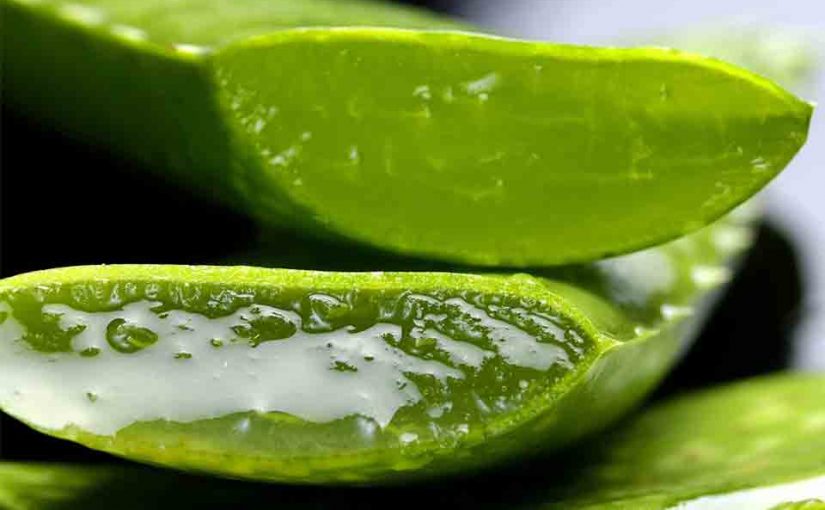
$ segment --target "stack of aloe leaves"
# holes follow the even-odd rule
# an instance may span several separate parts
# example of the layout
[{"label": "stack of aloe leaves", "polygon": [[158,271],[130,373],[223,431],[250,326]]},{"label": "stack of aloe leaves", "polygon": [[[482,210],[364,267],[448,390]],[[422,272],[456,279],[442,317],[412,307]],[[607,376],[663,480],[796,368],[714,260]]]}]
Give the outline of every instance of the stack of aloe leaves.
[{"label": "stack of aloe leaves", "polygon": [[[574,508],[665,508],[708,495],[770,489],[775,503],[812,498],[825,492],[825,425],[821,377],[779,376],[665,404],[604,435],[598,435],[641,402],[686,350],[752,240],[759,205],[749,200],[787,165],[805,141],[813,107],[764,77],[715,59],[668,49],[583,47],[505,39],[417,10],[364,1],[90,0],[82,3],[42,0],[2,0],[3,100],[8,107],[115,156],[135,161],[159,178],[234,207],[261,222],[265,255],[242,257],[243,266],[108,265],[52,269],[0,279],[0,408],[38,431],[137,461],[226,478],[294,484],[381,485],[429,479],[415,488],[332,489],[312,493],[299,488],[197,477],[153,468],[0,464],[0,504],[15,508],[88,508],[97,503],[215,506],[246,501],[245,506],[373,503],[385,495],[453,499],[452,504]],[[489,487],[468,486],[457,475],[514,462],[533,470],[485,474]],[[559,450],[549,461],[528,460]]]}]

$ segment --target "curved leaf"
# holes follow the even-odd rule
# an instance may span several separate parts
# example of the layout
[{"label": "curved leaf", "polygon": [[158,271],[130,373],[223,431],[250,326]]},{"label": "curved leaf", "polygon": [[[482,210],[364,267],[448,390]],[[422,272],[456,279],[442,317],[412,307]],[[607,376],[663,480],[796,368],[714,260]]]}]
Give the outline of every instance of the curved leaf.
[{"label": "curved leaf", "polygon": [[42,271],[0,280],[0,407],[39,430],[134,459],[237,477],[302,482],[362,483],[467,470],[524,452],[557,448],[609,424],[647,393],[672,363],[701,320],[715,290],[729,278],[728,259],[749,243],[750,231],[740,216],[663,247],[589,265],[540,274],[507,276],[448,273],[343,273],[238,267],[160,266],[94,266]]},{"label": "curved leaf", "polygon": [[[3,31],[6,100],[13,106],[236,205],[265,222],[325,236],[343,237],[396,252],[485,265],[535,266],[590,260],[663,242],[704,226],[759,190],[787,164],[805,140],[812,107],[765,79],[718,61],[670,50],[593,48],[518,41],[470,33],[408,29],[430,23],[428,16],[337,2],[339,12],[320,0],[292,9],[293,2],[222,2],[216,0],[167,4],[111,1],[79,5],[51,2],[28,6],[16,0],[6,0],[7,29]],[[405,28],[353,27],[366,24]]]},{"label": "curved leaf", "polygon": [[796,374],[754,379],[707,390],[667,402],[645,413],[606,437],[589,454],[579,456],[580,464],[569,472],[569,479],[552,490],[559,499],[547,508],[630,508],[647,509],[676,508],[686,510],[706,508],[770,508],[783,502],[825,497],[825,405],[822,375]]}]

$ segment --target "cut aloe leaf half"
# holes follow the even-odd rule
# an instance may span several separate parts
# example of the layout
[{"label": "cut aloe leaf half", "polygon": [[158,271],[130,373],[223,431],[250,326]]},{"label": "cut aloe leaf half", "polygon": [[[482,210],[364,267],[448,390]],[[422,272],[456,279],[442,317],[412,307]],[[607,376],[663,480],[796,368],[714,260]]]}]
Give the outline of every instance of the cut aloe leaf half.
[{"label": "cut aloe leaf half", "polygon": [[161,508],[178,508],[182,505],[221,509],[231,505],[254,509],[270,507],[274,501],[295,509],[329,507],[358,508],[387,507],[404,500],[408,505],[425,505],[435,500],[444,505],[490,509],[566,509],[715,510],[723,508],[758,510],[821,510],[825,505],[825,425],[821,395],[825,377],[818,375],[784,375],[751,380],[669,401],[646,412],[585,448],[579,448],[566,458],[555,457],[524,466],[523,470],[432,485],[354,491],[350,490],[302,491],[294,487],[266,486],[179,475],[168,471],[119,466],[85,466],[0,463],[0,504],[9,509],[63,510],[96,508],[117,504],[118,508],[144,508],[147,500]]},{"label": "cut aloe leaf half", "polygon": [[137,460],[237,477],[282,481],[365,483],[468,470],[523,452],[557,448],[608,425],[640,399],[663,375],[699,325],[713,293],[730,277],[729,260],[749,243],[750,232],[744,212],[689,237],[655,249],[543,275],[504,276],[449,273],[343,273],[237,267],[158,266],[95,266],[42,271],[0,280],[0,406],[10,414],[47,433]]},{"label": "cut aloe leaf half", "polygon": [[[703,227],[755,193],[783,169],[805,141],[812,107],[765,79],[719,61],[665,49],[592,48],[520,41],[443,29],[452,25],[427,16],[340,2],[341,18],[332,17],[331,3],[253,2],[206,1],[177,3],[115,1],[78,3],[4,1],[4,99],[10,106],[85,139],[230,202],[266,223],[294,228],[308,234],[349,239],[396,252],[482,265],[537,266],[592,260],[657,244]],[[439,30],[420,30],[429,23]]]}]

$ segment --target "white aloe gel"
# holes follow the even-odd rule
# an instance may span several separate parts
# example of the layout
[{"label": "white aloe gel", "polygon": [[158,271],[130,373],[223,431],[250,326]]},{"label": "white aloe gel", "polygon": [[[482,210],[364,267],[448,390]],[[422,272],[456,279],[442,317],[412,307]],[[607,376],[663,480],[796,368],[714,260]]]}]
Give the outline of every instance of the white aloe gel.
[{"label": "white aloe gel", "polygon": [[[188,422],[247,411],[287,413],[312,422],[326,422],[358,414],[385,428],[399,409],[420,401],[423,396],[408,374],[429,376],[444,387],[478,369],[490,358],[501,357],[511,365],[545,371],[555,364],[571,365],[565,350],[556,345],[539,342],[534,336],[461,299],[452,298],[442,303],[468,317],[485,331],[489,349],[453,339],[426,326],[424,321],[415,319],[409,337],[431,339],[448,358],[449,364],[410,355],[391,343],[403,335],[399,325],[379,322],[362,331],[351,332],[346,328],[316,333],[301,331],[302,318],[295,312],[255,303],[218,318],[179,310],[158,311],[159,302],[137,300],[115,311],[84,312],[62,304],[44,304],[43,313],[57,316],[62,330],[84,326],[72,339],[72,352],[37,353],[22,339],[26,330],[13,316],[9,305],[0,301],[0,310],[8,313],[0,328],[0,407],[42,429],[57,430],[73,425],[93,434],[110,435],[135,422],[158,420]],[[110,342],[119,338],[111,332],[113,322],[156,334],[157,341],[133,353],[114,349]],[[258,338],[256,348],[238,337],[239,328],[251,328],[257,320],[295,326],[290,337],[279,339]],[[523,310],[523,316],[548,325],[548,320]],[[549,333],[562,341],[564,331],[555,325]],[[432,300],[430,296],[412,296],[420,300]],[[83,353],[97,353],[91,357],[79,355]]]}]

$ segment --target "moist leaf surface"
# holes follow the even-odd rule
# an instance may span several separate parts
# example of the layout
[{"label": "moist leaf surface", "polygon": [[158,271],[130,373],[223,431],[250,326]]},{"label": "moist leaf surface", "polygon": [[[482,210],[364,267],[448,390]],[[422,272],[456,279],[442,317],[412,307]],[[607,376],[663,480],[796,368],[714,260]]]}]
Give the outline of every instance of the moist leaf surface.
[{"label": "moist leaf surface", "polygon": [[611,423],[650,390],[689,341],[714,293],[730,277],[729,260],[749,243],[750,233],[744,213],[669,245],[585,266],[543,273],[507,276],[452,273],[346,273],[236,267],[160,266],[95,266],[41,271],[0,281],[0,407],[39,430],[138,460],[246,478],[308,482],[372,482],[477,468],[524,451],[558,448]]},{"label": "moist leaf surface", "polygon": [[[6,0],[9,30],[3,31],[7,97],[10,105],[230,203],[266,223],[298,229],[305,234],[350,239],[387,250],[457,262],[497,266],[540,266],[591,260],[664,242],[706,225],[758,191],[784,168],[805,141],[812,107],[762,77],[718,61],[671,50],[594,48],[519,41],[465,32],[421,29],[430,17],[388,7],[372,10],[336,1],[341,17],[336,28],[326,3],[311,2],[297,12],[290,2],[235,4],[227,2],[177,2],[160,10],[158,3],[112,1],[78,5],[55,2],[33,7]],[[38,84],[61,82],[60,88],[40,88]]]}]

